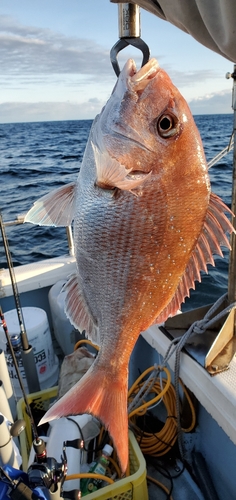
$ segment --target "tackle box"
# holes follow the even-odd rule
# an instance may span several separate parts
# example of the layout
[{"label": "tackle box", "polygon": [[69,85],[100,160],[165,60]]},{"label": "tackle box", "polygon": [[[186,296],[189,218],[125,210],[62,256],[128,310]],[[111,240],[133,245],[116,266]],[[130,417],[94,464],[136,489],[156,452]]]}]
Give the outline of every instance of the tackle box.
[{"label": "tackle box", "polygon": [[[145,460],[137,442],[132,432],[129,430],[129,461],[130,475],[115,482],[92,493],[85,496],[86,500],[148,500],[148,494],[146,478],[146,465]],[[28,459],[29,454],[32,443],[32,437],[30,419],[26,411],[26,406],[23,398],[18,401],[17,407],[18,419],[24,419],[26,423],[26,428],[20,435],[20,445],[23,464],[22,465],[24,471],[27,471]],[[28,403],[31,404],[40,411],[46,412],[50,404],[57,396],[58,387],[56,386],[49,389],[28,395]]]}]

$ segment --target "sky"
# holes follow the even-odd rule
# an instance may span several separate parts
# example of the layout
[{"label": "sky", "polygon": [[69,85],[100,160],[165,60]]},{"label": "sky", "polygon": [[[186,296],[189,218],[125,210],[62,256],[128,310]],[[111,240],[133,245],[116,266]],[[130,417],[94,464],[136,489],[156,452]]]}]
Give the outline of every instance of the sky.
[{"label": "sky", "polygon": [[[92,119],[99,113],[109,97],[116,82],[116,76],[110,62],[110,50],[119,38],[118,29],[118,6],[107,0],[0,0],[0,123],[75,119]],[[233,63],[204,47],[187,34],[172,25],[141,9],[141,37],[148,44],[152,57],[156,57],[161,67],[166,71],[187,101],[193,114],[231,113],[232,80],[226,80],[225,73],[233,71]],[[119,54],[119,63],[121,67],[130,56],[140,65],[140,52],[129,46]]]}]

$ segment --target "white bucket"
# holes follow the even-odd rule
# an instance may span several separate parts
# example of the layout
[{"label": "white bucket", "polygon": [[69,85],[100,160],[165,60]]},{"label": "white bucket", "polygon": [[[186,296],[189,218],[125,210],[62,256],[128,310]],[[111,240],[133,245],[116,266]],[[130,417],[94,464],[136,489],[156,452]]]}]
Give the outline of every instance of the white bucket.
[{"label": "white bucket", "polygon": [[48,296],[52,319],[55,338],[56,338],[65,356],[66,355],[71,354],[74,350],[74,346],[77,341],[81,338],[80,332],[73,327],[66,315],[64,310],[65,304],[65,292],[61,292],[62,288],[66,281],[60,280],[51,287]]},{"label": "white bucket", "polygon": [[[37,371],[41,390],[51,387],[57,383],[59,371],[59,364],[58,359],[53,350],[52,340],[47,317],[46,312],[42,309],[35,307],[23,307],[22,310],[28,341],[33,348]],[[5,347],[5,355],[9,373],[15,394],[17,399],[23,397],[17,376],[11,354],[6,351],[6,344]],[[15,335],[19,335],[20,330],[17,312],[15,309],[6,312],[4,315],[9,334],[10,336]],[[25,373],[21,358],[18,358],[18,365],[26,392],[28,392],[28,390]],[[2,328],[1,335],[4,339],[4,333]]]}]

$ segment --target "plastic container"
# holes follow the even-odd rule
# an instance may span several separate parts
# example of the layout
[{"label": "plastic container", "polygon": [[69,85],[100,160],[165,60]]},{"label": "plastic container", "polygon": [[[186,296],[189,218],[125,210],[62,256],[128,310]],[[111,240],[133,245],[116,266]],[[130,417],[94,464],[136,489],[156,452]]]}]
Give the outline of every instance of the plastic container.
[{"label": "plastic container", "polygon": [[[108,444],[104,446],[104,447],[101,455],[95,463],[89,470],[89,472],[97,474],[106,475],[106,470],[109,464],[109,458],[111,455],[113,451],[113,447]],[[102,479],[89,478],[87,479],[82,479],[80,485],[82,496],[82,497],[87,495],[101,488],[102,484]]]},{"label": "plastic container", "polygon": [[49,292],[48,296],[52,319],[54,333],[55,337],[59,344],[62,350],[65,355],[71,354],[74,350],[74,346],[77,341],[81,338],[80,332],[73,327],[66,315],[64,310],[65,302],[65,292],[61,292],[62,288],[65,283],[65,280],[60,280],[52,286]]},{"label": "plastic container", "polygon": [[[136,440],[132,432],[129,430],[129,460],[130,474],[129,476],[86,496],[86,500],[148,500],[148,493],[146,479],[146,463]],[[22,398],[17,405],[18,418],[24,418],[26,423],[26,432],[22,432],[19,437],[20,439],[21,449],[23,464],[23,470],[27,472],[28,457],[32,442],[32,437],[29,417],[26,412],[25,404]],[[49,404],[54,400],[57,395],[57,387],[51,388],[51,389],[28,395],[29,403],[34,403],[35,406],[46,411],[49,407]]]},{"label": "plastic container", "polygon": [[[45,389],[56,384],[58,379],[59,369],[59,364],[58,359],[54,352],[50,330],[46,312],[42,309],[34,307],[24,307],[22,310],[27,335],[29,343],[33,348],[39,380],[40,388]],[[11,354],[6,348],[6,343],[5,346],[5,354],[8,370],[15,394],[17,399],[21,398],[22,394],[12,358]],[[5,318],[9,334],[11,336],[15,339],[19,337],[20,329],[16,309],[5,312]],[[22,362],[21,355],[17,356],[19,369],[21,374],[26,392],[28,393],[28,390],[25,373]],[[4,333],[1,327],[1,335],[4,339]]]}]

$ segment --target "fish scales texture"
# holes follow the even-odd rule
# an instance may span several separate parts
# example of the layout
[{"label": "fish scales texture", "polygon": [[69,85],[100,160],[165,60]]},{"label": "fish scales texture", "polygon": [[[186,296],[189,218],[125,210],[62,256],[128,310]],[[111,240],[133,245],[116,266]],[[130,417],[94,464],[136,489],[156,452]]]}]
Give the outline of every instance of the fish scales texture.
[{"label": "fish scales texture", "polygon": [[[74,217],[74,233],[77,273],[70,278],[63,289],[66,293],[65,310],[73,325],[81,331],[85,329],[88,336],[102,348],[92,366],[80,381],[46,413],[43,422],[71,414],[90,413],[99,418],[109,432],[117,451],[122,471],[126,470],[128,459],[128,425],[127,406],[128,364],[131,353],[140,333],[154,323],[159,323],[174,315],[194,284],[195,280],[200,280],[200,270],[207,271],[207,263],[214,264],[213,253],[222,255],[220,245],[230,246],[224,234],[232,232],[233,228],[224,212],[230,212],[220,199],[211,193],[208,171],[200,136],[188,106],[184,99],[154,58],[137,72],[134,61],[130,60],[125,65],[109,100],[92,126],[77,183],[62,188],[38,201],[26,216],[26,221],[42,224],[62,225]],[[58,215],[57,199],[61,199],[62,213]]]},{"label": "fish scales texture", "polygon": [[[150,236],[153,225],[152,217],[148,221],[148,212],[152,213],[152,196],[147,201],[146,213],[142,213],[141,198],[132,196],[127,193],[117,200],[110,191],[105,200],[97,198],[97,204],[93,194],[93,205],[82,213],[76,222],[75,233],[75,240],[80,242],[77,247],[77,259],[79,263],[79,270],[82,280],[86,285],[84,292],[90,305],[92,315],[96,319],[100,326],[102,336],[111,330],[111,325],[117,324],[117,334],[120,335],[120,330],[128,321],[130,329],[132,322],[136,325],[138,316],[137,309],[142,307],[144,293],[148,293],[155,285],[153,281],[153,268],[158,257],[159,234]],[[163,210],[162,219],[162,225],[164,225],[165,214]],[[82,242],[80,235],[87,233]],[[144,327],[142,322],[138,328]],[[81,251],[79,245],[83,246]]]}]

